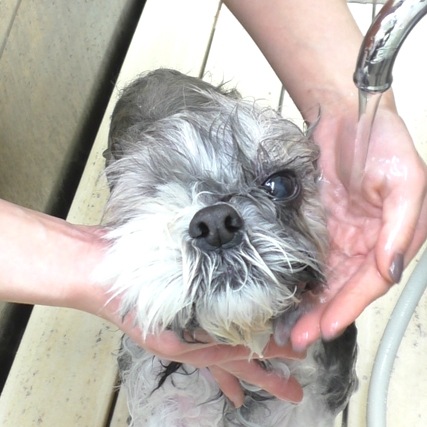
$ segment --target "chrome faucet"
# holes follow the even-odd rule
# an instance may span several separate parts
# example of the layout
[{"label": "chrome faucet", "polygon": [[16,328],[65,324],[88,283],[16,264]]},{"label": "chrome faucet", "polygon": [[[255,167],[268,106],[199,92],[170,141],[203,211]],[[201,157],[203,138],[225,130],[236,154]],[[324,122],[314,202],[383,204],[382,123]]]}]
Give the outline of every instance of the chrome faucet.
[{"label": "chrome faucet", "polygon": [[373,93],[381,93],[390,88],[392,81],[392,69],[399,49],[406,37],[412,29],[427,12],[427,0],[388,0],[378,14],[365,36],[360,50],[353,79],[357,87],[364,92]]}]

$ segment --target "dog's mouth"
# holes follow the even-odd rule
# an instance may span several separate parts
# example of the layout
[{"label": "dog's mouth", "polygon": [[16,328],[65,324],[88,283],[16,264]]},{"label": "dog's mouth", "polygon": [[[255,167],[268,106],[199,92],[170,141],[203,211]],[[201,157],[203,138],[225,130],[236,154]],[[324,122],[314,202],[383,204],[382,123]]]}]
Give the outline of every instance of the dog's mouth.
[{"label": "dog's mouth", "polygon": [[[192,342],[193,331],[204,330],[215,340],[232,345],[244,345],[252,349],[256,354],[261,354],[264,347],[272,336],[278,345],[284,346],[288,341],[293,327],[303,313],[309,310],[310,303],[323,287],[319,272],[311,266],[298,266],[299,272],[281,277],[277,274],[274,280],[269,281],[261,272],[248,274],[248,270],[236,267],[236,260],[234,264],[228,261],[225,265],[216,265],[215,272],[208,283],[199,282],[196,286],[199,290],[193,302],[190,316],[186,318],[185,325],[179,319],[171,328],[184,340]],[[198,279],[209,276],[205,273],[197,275]],[[219,255],[217,262],[225,260]],[[259,282],[253,279],[258,274]],[[223,272],[218,275],[218,270]],[[292,279],[292,285],[288,282]]]},{"label": "dog's mouth", "polygon": [[295,325],[304,313],[308,312],[313,305],[316,298],[311,292],[306,292],[304,297],[298,305],[296,305],[294,309],[286,311],[279,316],[274,319],[272,323],[273,338],[277,345],[281,346],[285,346],[289,342],[292,330]]},{"label": "dog's mouth", "polygon": [[[300,317],[308,308],[307,300],[323,288],[324,279],[321,266],[317,264],[316,256],[299,242],[292,243],[278,240],[275,236],[255,231],[247,232],[240,230],[241,240],[238,244],[226,248],[222,246],[207,250],[197,239],[196,232],[203,234],[204,227],[198,221],[189,248],[188,256],[191,261],[183,263],[190,268],[184,275],[189,282],[188,289],[191,302],[191,313],[186,319],[186,325],[179,321],[172,327],[176,332],[187,335],[197,328],[203,329],[218,341],[234,345],[243,344],[258,353],[272,335],[279,345],[284,345],[289,339],[292,328]],[[223,205],[220,212],[214,211],[215,215],[222,214]],[[207,211],[211,216],[213,211]]]},{"label": "dog's mouth", "polygon": [[[319,296],[325,288],[325,283],[323,279],[318,275],[313,275],[311,280],[302,281],[296,286],[295,295],[298,302],[278,316],[275,317],[272,321],[273,338],[278,346],[283,346],[287,344],[290,338],[291,332],[293,328],[302,315],[310,311],[319,300]],[[311,271],[311,268],[306,268]]]},{"label": "dog's mouth", "polygon": [[274,318],[272,323],[273,327],[273,337],[276,343],[280,346],[286,345],[289,341],[292,329],[303,314],[309,312],[319,300],[319,295],[325,290],[326,284],[325,278],[318,270],[314,269],[310,266],[306,266],[300,274],[300,279],[302,279],[295,288],[295,297],[297,298],[298,302],[278,316]]},{"label": "dog's mouth", "polygon": [[[241,344],[247,346],[256,354],[261,355],[270,338],[273,338],[277,345],[281,347],[287,345],[290,339],[292,329],[303,314],[307,313],[318,300],[317,295],[306,288],[303,293],[303,297],[299,302],[294,304],[281,314],[267,321],[262,329],[252,330],[247,330],[245,333],[244,327],[239,327],[230,321],[229,326],[229,330],[222,335],[218,335],[206,331],[194,317],[185,329],[175,330],[180,336],[183,341],[190,343],[209,343],[213,339],[223,343],[234,345]],[[233,334],[232,330],[237,328],[241,334],[241,340],[231,339],[226,339],[227,333],[230,338]]]}]

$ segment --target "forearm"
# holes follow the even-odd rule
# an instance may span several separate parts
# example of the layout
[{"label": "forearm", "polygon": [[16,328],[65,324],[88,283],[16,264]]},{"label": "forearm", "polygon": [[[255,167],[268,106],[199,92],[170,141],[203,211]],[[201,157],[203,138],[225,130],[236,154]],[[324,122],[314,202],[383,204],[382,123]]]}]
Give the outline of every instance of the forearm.
[{"label": "forearm", "polygon": [[[97,305],[96,301],[85,303],[80,301],[82,294],[90,288],[96,291],[95,285],[91,283],[91,274],[102,254],[102,245],[100,239],[82,227],[74,226],[62,220],[17,206],[0,199],[0,300],[23,303],[66,306],[91,310],[90,304]],[[94,291],[94,299],[99,297]]]},{"label": "forearm", "polygon": [[[358,102],[357,90],[352,79],[357,57],[362,40],[362,36],[348,8],[345,0],[314,1],[310,0],[225,0],[225,3],[246,29],[263,52],[306,120],[311,123],[317,120],[320,108],[323,116],[342,111],[343,106],[357,106]],[[393,105],[392,94],[386,94],[384,101]]]}]

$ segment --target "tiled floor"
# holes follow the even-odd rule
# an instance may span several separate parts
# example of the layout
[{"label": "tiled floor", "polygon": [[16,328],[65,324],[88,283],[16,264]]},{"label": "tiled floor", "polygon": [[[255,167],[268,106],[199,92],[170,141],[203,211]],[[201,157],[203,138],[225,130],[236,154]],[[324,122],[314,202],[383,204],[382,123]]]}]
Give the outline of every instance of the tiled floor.
[{"label": "tiled floor", "polygon": [[[69,310],[37,307],[34,312],[3,395],[0,399],[0,424],[5,427],[53,426],[124,427],[126,418],[125,403],[120,395],[117,402],[113,389],[116,379],[114,353],[118,346],[119,333],[96,318]],[[229,80],[239,88],[243,95],[261,99],[274,106],[278,105],[281,93],[281,84],[249,37],[225,8],[219,9],[219,0],[148,0],[119,78],[119,87],[142,71],[159,67],[172,67],[197,76],[205,75],[213,81]],[[400,349],[391,381],[388,411],[388,427],[419,427],[427,425],[427,414],[423,409],[427,402],[427,328],[427,300],[423,298]],[[427,34],[427,22],[421,22],[405,43],[396,63],[394,88],[401,114],[405,120],[421,154],[427,160],[427,104],[418,93],[426,93],[426,66],[419,60]],[[360,353],[358,367],[360,386],[350,405],[350,427],[365,427],[366,398],[372,364],[382,331],[402,287],[403,283],[368,309],[359,320],[359,333]],[[108,123],[115,96],[107,110],[69,217],[71,221],[93,224],[99,222],[106,194],[104,181],[99,178],[103,166],[102,153],[107,139]],[[371,6],[367,4],[351,4],[352,9],[363,30],[370,24]],[[283,114],[298,121],[298,113],[286,97]]]}]

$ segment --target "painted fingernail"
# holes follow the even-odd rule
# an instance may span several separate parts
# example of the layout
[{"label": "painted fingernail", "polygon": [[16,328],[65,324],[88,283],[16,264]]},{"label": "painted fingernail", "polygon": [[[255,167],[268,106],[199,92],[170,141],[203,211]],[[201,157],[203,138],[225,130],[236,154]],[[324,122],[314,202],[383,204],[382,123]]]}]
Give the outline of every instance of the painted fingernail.
[{"label": "painted fingernail", "polygon": [[390,266],[389,271],[390,276],[394,283],[399,283],[401,279],[403,273],[404,263],[404,257],[402,253],[396,253]]}]

